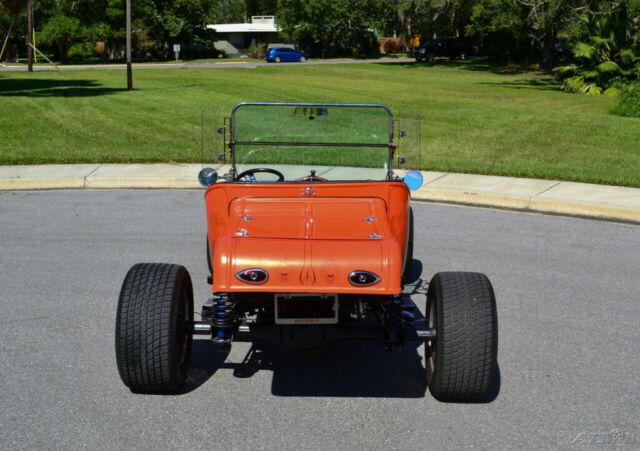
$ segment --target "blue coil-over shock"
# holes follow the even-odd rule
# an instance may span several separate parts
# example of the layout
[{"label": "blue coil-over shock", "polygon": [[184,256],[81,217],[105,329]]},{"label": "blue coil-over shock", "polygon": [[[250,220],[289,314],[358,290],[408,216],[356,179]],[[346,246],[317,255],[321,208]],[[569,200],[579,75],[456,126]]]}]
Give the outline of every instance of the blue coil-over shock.
[{"label": "blue coil-over shock", "polygon": [[[227,316],[225,311],[226,303],[225,299],[220,298],[217,302],[216,309],[216,314],[215,312],[217,323],[226,323]],[[226,331],[222,328],[217,328],[217,336],[219,340],[223,341],[226,337]]]},{"label": "blue coil-over shock", "polygon": [[232,341],[233,337],[233,332],[236,321],[235,304],[228,299],[228,295],[224,293],[216,293],[207,301],[203,307],[202,316],[211,319],[212,329],[212,339],[217,342],[224,343]]}]

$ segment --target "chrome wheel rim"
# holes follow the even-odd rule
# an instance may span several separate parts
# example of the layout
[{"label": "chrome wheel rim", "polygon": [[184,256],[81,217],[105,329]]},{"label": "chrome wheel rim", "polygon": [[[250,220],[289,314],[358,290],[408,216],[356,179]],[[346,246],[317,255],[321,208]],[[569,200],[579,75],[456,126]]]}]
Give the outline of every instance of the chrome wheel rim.
[{"label": "chrome wheel rim", "polygon": [[[424,344],[426,345],[427,359],[427,365],[432,375],[435,370],[436,350],[435,342],[435,338],[431,340],[429,340]],[[437,315],[436,304],[435,299],[430,302],[428,317],[428,328],[436,330],[437,334]]]},{"label": "chrome wheel rim", "polygon": [[189,312],[186,307],[187,303],[187,296],[184,290],[181,295],[179,305],[177,317],[176,332],[175,338],[176,340],[176,348],[178,359],[178,367],[182,367],[185,362],[187,354],[189,341],[189,332],[188,328],[189,318]]}]

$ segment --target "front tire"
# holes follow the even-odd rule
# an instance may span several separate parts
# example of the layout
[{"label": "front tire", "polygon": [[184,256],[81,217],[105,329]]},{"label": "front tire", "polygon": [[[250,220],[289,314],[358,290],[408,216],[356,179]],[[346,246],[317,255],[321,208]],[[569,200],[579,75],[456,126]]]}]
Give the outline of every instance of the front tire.
[{"label": "front tire", "polygon": [[140,263],[133,266],[126,275],[120,294],[117,312],[115,349],[119,374],[122,380],[132,391],[156,393],[172,392],[179,388],[186,380],[188,371],[192,344],[192,337],[190,326],[193,320],[193,292],[191,279],[187,270],[180,265]]},{"label": "front tire", "polygon": [[300,56],[298,61],[300,62],[304,62],[306,61],[306,57],[302,56]]},{"label": "front tire", "polygon": [[425,363],[429,390],[436,399],[443,401],[472,402],[485,400],[492,391],[497,375],[498,323],[495,296],[491,283],[484,274],[461,272],[443,272],[435,275],[430,282],[427,297],[427,315],[428,327],[436,328],[436,340],[425,342]]}]

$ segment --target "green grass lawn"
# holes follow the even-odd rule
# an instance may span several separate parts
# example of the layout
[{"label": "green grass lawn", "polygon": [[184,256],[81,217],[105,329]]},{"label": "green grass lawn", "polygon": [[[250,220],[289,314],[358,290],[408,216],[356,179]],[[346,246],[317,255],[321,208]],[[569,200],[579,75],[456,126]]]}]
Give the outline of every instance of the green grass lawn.
[{"label": "green grass lawn", "polygon": [[633,186],[640,186],[640,120],[615,116],[607,113],[615,102],[613,98],[576,95],[560,92],[555,81],[533,74],[500,73],[490,66],[476,62],[428,64],[388,64],[267,66],[255,68],[134,70],[134,92],[126,92],[124,71],[110,70],[24,73],[0,72],[0,164],[72,163],[87,162],[199,162],[201,158],[201,119],[203,111],[219,108],[229,113],[235,103],[247,100],[386,103],[397,113],[418,112],[422,118],[421,169],[559,179]]}]

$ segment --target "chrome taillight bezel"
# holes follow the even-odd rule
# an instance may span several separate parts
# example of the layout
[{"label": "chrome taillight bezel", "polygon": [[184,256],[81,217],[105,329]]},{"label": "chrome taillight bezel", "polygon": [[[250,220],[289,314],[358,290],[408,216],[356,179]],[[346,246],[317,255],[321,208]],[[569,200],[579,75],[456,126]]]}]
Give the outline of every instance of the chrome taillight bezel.
[{"label": "chrome taillight bezel", "polygon": [[[366,287],[374,285],[380,282],[381,278],[376,274],[369,271],[359,270],[354,270],[349,274],[348,279],[350,284],[357,287]],[[362,282],[360,280],[362,276],[366,276],[367,280]]]},{"label": "chrome taillight bezel", "polygon": [[[265,283],[269,280],[269,275],[267,271],[261,268],[250,268],[240,271],[235,275],[238,280],[245,283],[255,285],[260,285]],[[249,275],[251,273],[264,275],[263,279],[259,278],[252,280]],[[248,278],[243,278],[246,276]]]}]

